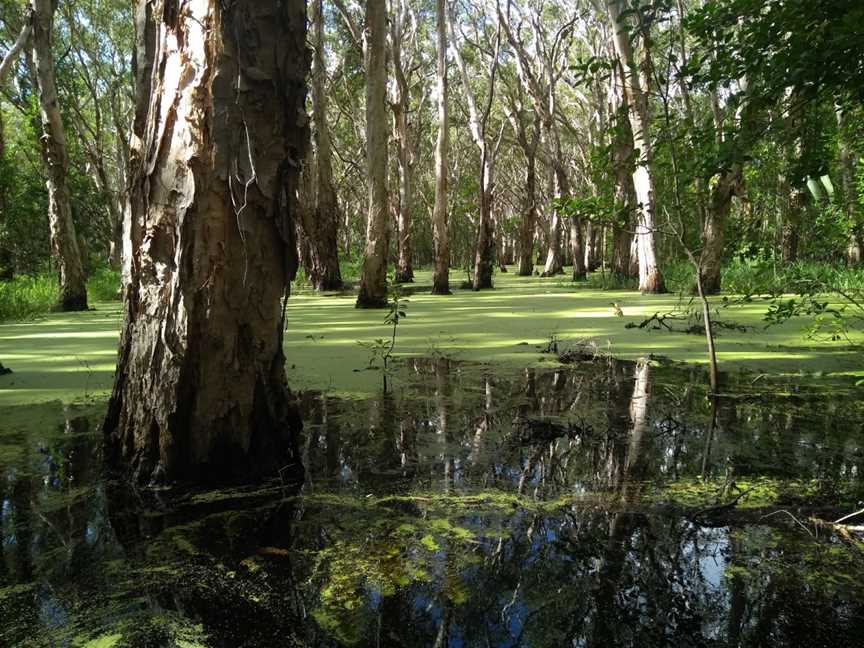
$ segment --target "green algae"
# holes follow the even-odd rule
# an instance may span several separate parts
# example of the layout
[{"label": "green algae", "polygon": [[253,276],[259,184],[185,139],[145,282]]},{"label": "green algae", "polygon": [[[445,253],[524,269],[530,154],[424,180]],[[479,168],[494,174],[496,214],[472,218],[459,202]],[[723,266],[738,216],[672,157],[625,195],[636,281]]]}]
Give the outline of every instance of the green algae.
[{"label": "green algae", "polygon": [[[498,275],[494,291],[458,291],[447,297],[427,295],[431,275],[420,271],[410,299],[410,317],[400,322],[395,357],[444,356],[470,362],[492,362],[511,367],[542,366],[554,361],[538,352],[552,334],[564,341],[585,340],[615,357],[633,359],[651,354],[679,362],[706,363],[704,340],[699,336],[625,327],[653,314],[675,309],[679,298],[673,295],[642,295],[635,292],[590,290],[552,278]],[[0,324],[0,360],[15,372],[0,378],[0,405],[53,400],[104,399],[111,388],[121,316],[119,304],[99,303],[94,311],[77,314],[53,314],[37,322]],[[333,394],[370,393],[380,389],[380,375],[367,369],[369,353],[358,344],[388,335],[383,311],[355,309],[353,294],[319,295],[301,290],[290,298],[286,312],[285,352],[290,385],[295,388],[326,389]],[[768,305],[755,301],[723,309],[722,319],[747,327],[746,331],[723,330],[718,337],[718,358],[724,370],[746,369],[772,373],[822,372],[861,372],[861,352],[838,341],[815,345],[803,335],[804,319],[765,329],[762,319]],[[624,318],[615,317],[609,304],[611,298],[623,306]]]},{"label": "green algae", "polygon": [[782,479],[763,476],[737,478],[733,488],[728,481],[722,478],[704,479],[699,477],[687,478],[650,486],[650,493],[645,499],[650,503],[670,504],[688,508],[714,507],[734,500],[738,509],[755,509],[773,506],[818,506],[823,505],[839,507],[854,505],[862,494],[860,487],[852,489],[839,484],[819,479]]}]

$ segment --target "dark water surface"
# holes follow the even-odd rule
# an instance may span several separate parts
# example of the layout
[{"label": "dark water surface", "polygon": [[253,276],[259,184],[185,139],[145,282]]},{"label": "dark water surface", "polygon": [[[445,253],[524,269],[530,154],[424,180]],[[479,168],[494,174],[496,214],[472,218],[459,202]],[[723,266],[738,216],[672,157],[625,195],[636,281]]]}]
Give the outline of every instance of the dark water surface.
[{"label": "dark water surface", "polygon": [[102,477],[99,425],[105,405],[0,408],[0,646],[451,646],[864,646],[864,545],[813,525],[811,517],[834,519],[864,501],[864,394],[847,382],[806,384],[749,375],[727,377],[722,399],[708,400],[702,372],[609,361],[579,363],[572,368],[505,373],[431,358],[404,366],[387,395],[344,401],[321,394],[298,394],[307,427],[300,443],[308,475],[301,490],[280,484],[221,491],[131,493]]}]

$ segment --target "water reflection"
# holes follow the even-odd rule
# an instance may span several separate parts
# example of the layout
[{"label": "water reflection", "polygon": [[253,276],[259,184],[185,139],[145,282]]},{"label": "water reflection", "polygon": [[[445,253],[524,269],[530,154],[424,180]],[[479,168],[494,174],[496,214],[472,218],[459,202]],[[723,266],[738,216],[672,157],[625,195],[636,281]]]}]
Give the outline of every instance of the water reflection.
[{"label": "water reflection", "polygon": [[508,373],[437,358],[411,361],[390,393],[354,402],[311,393],[297,395],[307,424],[301,446],[308,479],[299,493],[279,484],[227,491],[134,495],[100,476],[99,407],[4,410],[0,449],[3,551],[0,563],[0,643],[42,646],[83,645],[100,637],[104,645],[311,646],[696,646],[855,645],[864,628],[860,551],[829,535],[814,539],[784,515],[764,516],[782,509],[805,521],[811,513],[828,518],[864,498],[860,475],[864,429],[860,394],[844,383],[818,387],[729,376],[724,397],[707,399],[700,373],[639,363],[583,363],[572,368]]}]

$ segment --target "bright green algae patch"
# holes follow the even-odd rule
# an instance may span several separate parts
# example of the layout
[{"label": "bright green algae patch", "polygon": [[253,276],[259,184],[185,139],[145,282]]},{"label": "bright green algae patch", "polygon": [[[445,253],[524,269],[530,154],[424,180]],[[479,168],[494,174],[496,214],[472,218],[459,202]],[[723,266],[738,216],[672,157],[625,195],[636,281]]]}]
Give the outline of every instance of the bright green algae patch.
[{"label": "bright green algae patch", "polygon": [[[647,296],[625,291],[606,292],[581,288],[561,278],[517,277],[511,274],[497,275],[495,290],[479,292],[455,290],[453,296],[441,297],[429,295],[430,273],[421,271],[409,297],[408,317],[399,324],[396,356],[446,355],[457,360],[498,363],[521,368],[555,361],[537,351],[553,334],[563,341],[588,341],[600,351],[631,359],[651,354],[680,362],[706,362],[704,336],[626,327],[627,323],[637,325],[652,314],[672,311],[680,301],[677,295]],[[34,322],[0,324],[0,361],[16,373],[0,377],[0,404],[77,399],[109,393],[121,318],[118,304],[99,303],[94,311],[77,314],[53,314]],[[354,309],[354,293],[318,295],[300,290],[289,299],[285,343],[289,381],[293,388],[319,388],[335,393],[371,393],[381,383],[377,375],[366,371],[370,353],[357,343],[390,336],[382,311]],[[804,337],[802,319],[765,330],[762,319],[768,304],[757,301],[721,310],[721,320],[749,327],[745,331],[722,329],[717,340],[719,359],[724,370],[745,369],[770,373],[855,372],[862,370],[861,354],[843,342],[814,342]],[[614,317],[611,301],[621,304],[625,317]]]}]

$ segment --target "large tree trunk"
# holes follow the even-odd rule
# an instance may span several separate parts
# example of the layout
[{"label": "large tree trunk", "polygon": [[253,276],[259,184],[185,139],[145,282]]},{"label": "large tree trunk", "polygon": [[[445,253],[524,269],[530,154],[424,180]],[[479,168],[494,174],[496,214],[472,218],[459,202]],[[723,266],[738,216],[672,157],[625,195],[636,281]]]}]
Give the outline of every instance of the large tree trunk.
[{"label": "large tree trunk", "polygon": [[46,170],[46,183],[49,199],[49,225],[52,250],[57,265],[59,277],[59,294],[58,309],[65,311],[87,310],[86,277],[74,224],[68,179],[69,161],[63,124],[60,113],[57,94],[52,46],[54,3],[50,0],[32,0],[33,58],[37,80],[42,127],[41,148]]},{"label": "large tree trunk", "polygon": [[572,274],[571,279],[574,281],[584,280],[587,275],[587,271],[585,263],[585,243],[581,220],[573,216],[570,220],[570,247],[572,263]]},{"label": "large tree trunk", "polygon": [[303,227],[309,243],[309,279],[314,289],[320,291],[337,290],[343,287],[338,255],[338,232],[341,216],[333,179],[332,162],[332,146],[327,118],[328,98],[326,87],[327,72],[324,57],[325,41],[323,7],[323,0],[313,0],[311,22],[313,33],[312,87],[311,92],[313,128],[313,137],[315,146],[314,175],[314,195],[308,209],[304,210]]},{"label": "large tree trunk", "polygon": [[633,174],[633,181],[638,203],[638,214],[636,231],[639,253],[639,290],[644,293],[660,293],[665,291],[663,279],[658,265],[655,238],[655,199],[652,169],[652,153],[647,90],[643,85],[635,58],[626,20],[621,14],[622,0],[607,0],[607,11],[614,34],[613,39],[618,58],[623,69],[625,95],[627,99],[629,116],[635,149],[640,153]]},{"label": "large tree trunk", "polygon": [[711,190],[710,202],[705,213],[705,219],[702,235],[702,251],[699,263],[702,277],[702,289],[704,294],[718,294],[721,289],[721,280],[722,260],[725,242],[725,233],[733,198],[741,195],[744,181],[742,166],[736,163],[721,173],[717,182]]},{"label": "large tree trunk", "polygon": [[447,46],[447,15],[445,0],[436,0],[437,34],[436,72],[438,121],[438,131],[435,152],[435,200],[432,221],[434,253],[434,269],[432,294],[443,295],[451,294],[449,287],[449,272],[450,258],[447,205],[448,195],[448,162],[449,136]]},{"label": "large tree trunk", "polygon": [[386,50],[387,12],[386,1],[366,2],[365,32],[366,36],[366,128],[368,205],[366,239],[360,289],[356,304],[357,308],[384,308],[387,302],[387,270],[389,242],[388,211],[388,195],[386,183],[388,150],[388,131],[386,115]]},{"label": "large tree trunk", "polygon": [[168,2],[157,0],[137,3],[136,102],[129,198],[124,224],[124,319],[115,384],[104,427],[110,456],[124,465],[136,484],[165,480],[227,481],[275,474],[296,463],[293,438],[301,425],[289,402],[282,345],[285,300],[297,265],[294,223],[298,174],[308,136],[304,106],[308,57],[305,45],[305,1],[236,0],[226,7],[216,0]]}]

